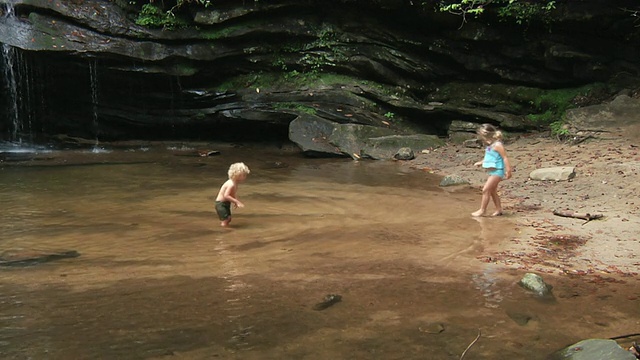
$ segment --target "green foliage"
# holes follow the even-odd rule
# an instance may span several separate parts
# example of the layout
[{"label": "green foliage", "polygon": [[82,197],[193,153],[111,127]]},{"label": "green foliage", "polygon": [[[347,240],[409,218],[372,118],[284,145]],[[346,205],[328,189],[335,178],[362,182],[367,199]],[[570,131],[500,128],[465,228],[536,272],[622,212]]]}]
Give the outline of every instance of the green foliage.
[{"label": "green foliage", "polygon": [[[440,12],[448,12],[463,17],[463,25],[467,20],[468,16],[476,17],[484,13],[487,8],[495,8],[499,17],[505,20],[512,20],[519,24],[527,23],[534,19],[539,19],[544,21],[548,21],[550,12],[555,9],[556,0],[529,1],[525,0],[441,0],[437,8]],[[423,5],[428,4],[423,1]]]},{"label": "green foliage", "polygon": [[322,52],[310,52],[303,55],[300,59],[300,63],[306,67],[311,73],[315,74],[322,70],[323,67],[330,66],[335,66],[335,64],[330,58],[328,53]]},{"label": "green foliage", "polygon": [[205,39],[212,40],[222,39],[228,37],[228,36],[236,31],[242,27],[238,26],[226,26],[226,27],[219,29],[215,30],[211,29],[207,29],[203,30],[200,32]]},{"label": "green foliage", "polygon": [[213,4],[211,0],[178,0],[176,6],[177,7],[181,7],[187,4],[195,4],[200,5],[206,7],[208,7]]},{"label": "green foliage", "polygon": [[395,115],[393,112],[388,112],[384,114],[385,117],[389,119],[393,119]]},{"label": "green foliage", "polygon": [[572,101],[576,96],[585,92],[581,87],[580,89],[559,89],[546,91],[535,99],[532,104],[539,113],[535,114],[530,114],[528,118],[537,123],[543,125],[548,125],[555,121],[561,119],[566,110],[573,107]]},{"label": "green foliage", "polygon": [[551,133],[554,135],[559,136],[565,136],[569,135],[569,131],[568,129],[562,120],[558,120],[560,121],[555,121],[550,124]]},{"label": "green foliage", "polygon": [[278,57],[272,62],[272,66],[277,67],[283,70],[283,71],[287,71],[288,69],[287,65],[284,59],[280,57]]},{"label": "green foliage", "polygon": [[510,0],[508,5],[498,9],[498,15],[504,19],[513,19],[516,23],[521,24],[526,23],[535,18],[542,19],[547,21],[548,17],[546,17],[548,13],[555,9],[555,1],[551,0],[536,2],[522,2]]},{"label": "green foliage", "polygon": [[[476,16],[483,13],[485,5],[486,5],[492,2],[492,0],[462,0],[453,2],[441,1],[439,5],[438,10],[442,12],[448,12],[457,15],[465,16],[468,15],[474,15]],[[427,4],[426,2],[423,2],[423,6]]]},{"label": "green foliage", "polygon": [[527,115],[527,118],[535,123],[542,125],[547,125],[551,123],[556,119],[558,118],[558,114],[555,111],[549,110],[544,111],[544,112],[536,114],[531,114]]},{"label": "green foliage", "polygon": [[141,10],[135,21],[137,25],[155,28],[173,29],[186,26],[186,23],[177,17],[170,11],[165,12],[155,5],[150,3],[149,3],[142,6]]},{"label": "green foliage", "polygon": [[312,107],[303,105],[298,103],[284,102],[286,103],[278,103],[274,104],[274,109],[289,109],[294,110],[301,113],[305,113],[311,115],[315,115],[316,113],[316,109]]},{"label": "green foliage", "polygon": [[305,48],[305,43],[299,42],[296,42],[292,43],[285,44],[281,47],[281,51],[285,53],[297,53],[301,51]]},{"label": "green foliage", "polygon": [[152,4],[144,4],[142,8],[135,21],[138,25],[150,27],[162,27],[165,20],[164,14],[161,9]]},{"label": "green foliage", "polygon": [[330,27],[324,27],[319,31],[317,40],[315,43],[316,46],[321,47],[331,48],[331,46],[337,43],[338,37],[337,33]]},{"label": "green foliage", "polygon": [[602,91],[604,86],[603,84],[595,84],[578,88],[550,90],[546,91],[537,97],[531,104],[539,112],[535,114],[530,114],[526,117],[541,126],[549,126],[553,134],[560,135],[568,133],[564,123],[564,114],[569,109],[577,107],[574,100],[578,97],[588,97],[590,93]]},{"label": "green foliage", "polygon": [[339,62],[343,62],[347,60],[345,56],[336,45],[339,44],[338,35],[333,28],[329,26],[325,26],[317,30],[317,39],[305,45],[297,51],[303,53],[297,64],[303,65],[305,71],[310,73],[314,76],[330,67],[334,67]]},{"label": "green foliage", "polygon": [[317,80],[323,72],[339,63],[347,60],[345,55],[341,53],[335,45],[339,44],[337,39],[338,35],[330,25],[314,28],[317,38],[313,41],[305,43],[298,41],[282,43],[279,47],[273,49],[274,59],[271,63],[273,67],[278,68],[283,71],[283,78],[288,81],[293,80],[304,82],[309,82]]},{"label": "green foliage", "polygon": [[285,79],[289,80],[297,77],[301,76],[303,75],[296,70],[293,70],[285,74]]},{"label": "green foliage", "polygon": [[[153,28],[173,29],[178,28],[183,28],[188,26],[188,22],[180,18],[176,13],[179,9],[189,4],[193,4],[197,6],[208,7],[212,5],[212,0],[177,0],[176,4],[166,11],[162,8],[164,6],[164,2],[159,2],[163,5],[161,7],[156,3],[152,1],[143,5],[135,21],[137,25]],[[130,3],[134,4],[138,1],[131,1]]]}]

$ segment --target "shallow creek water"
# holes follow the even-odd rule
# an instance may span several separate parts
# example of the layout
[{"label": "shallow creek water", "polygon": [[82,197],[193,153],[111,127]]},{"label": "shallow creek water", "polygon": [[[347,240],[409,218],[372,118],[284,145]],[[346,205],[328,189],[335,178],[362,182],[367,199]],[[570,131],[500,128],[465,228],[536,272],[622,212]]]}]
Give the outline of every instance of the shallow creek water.
[{"label": "shallow creek water", "polygon": [[[559,279],[555,281],[555,301],[536,300],[515,284],[524,272],[502,270],[497,264],[483,263],[476,258],[514,237],[513,217],[474,220],[469,215],[476,207],[480,197],[476,190],[447,190],[437,187],[439,178],[390,162],[358,162],[342,159],[309,159],[296,152],[260,147],[222,147],[220,156],[197,157],[191,145],[154,144],[148,147],[130,146],[107,152],[60,151],[42,154],[38,160],[0,163],[0,251],[78,251],[82,256],[23,267],[0,267],[0,359],[214,359],[457,359],[481,330],[482,336],[467,353],[466,359],[541,359],[554,350],[586,337],[608,337],[638,331],[637,302],[626,298],[623,285],[602,285]],[[237,193],[247,207],[233,211],[232,229],[220,228],[212,203],[230,163],[243,160],[253,171]],[[340,294],[343,300],[320,312],[312,308],[328,294]]]}]

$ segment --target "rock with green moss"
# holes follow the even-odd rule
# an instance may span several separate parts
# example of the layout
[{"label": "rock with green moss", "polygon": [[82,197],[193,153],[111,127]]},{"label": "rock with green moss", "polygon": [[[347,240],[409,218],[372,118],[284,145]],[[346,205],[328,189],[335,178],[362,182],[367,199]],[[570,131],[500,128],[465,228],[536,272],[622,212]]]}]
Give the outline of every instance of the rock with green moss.
[{"label": "rock with green moss", "polygon": [[431,149],[440,147],[445,144],[444,140],[434,135],[418,134],[412,135],[394,135],[371,138],[367,140],[364,152],[367,155],[375,159],[391,159],[400,148],[409,148],[418,153],[424,149]]}]

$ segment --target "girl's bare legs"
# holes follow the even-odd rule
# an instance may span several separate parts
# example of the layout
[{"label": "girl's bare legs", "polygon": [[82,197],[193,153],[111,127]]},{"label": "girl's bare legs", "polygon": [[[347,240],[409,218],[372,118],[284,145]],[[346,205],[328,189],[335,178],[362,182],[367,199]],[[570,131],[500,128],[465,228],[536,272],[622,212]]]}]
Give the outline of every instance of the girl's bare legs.
[{"label": "girl's bare legs", "polygon": [[495,189],[495,190],[491,195],[491,197],[495,206],[496,210],[493,214],[492,212],[492,216],[498,216],[502,215],[502,211],[501,202],[499,196],[497,192],[497,185]]},{"label": "girl's bare legs", "polygon": [[221,226],[223,227],[227,227],[231,221],[231,219],[233,218],[229,217],[228,218],[221,222]]},{"label": "girl's bare legs", "polygon": [[[484,215],[487,209],[489,202],[494,195],[493,194],[497,197],[497,189],[498,185],[501,180],[501,177],[495,175],[491,175],[487,180],[483,188],[482,194],[481,205],[480,209],[470,214],[475,217]],[[498,200],[499,203],[499,197]],[[495,198],[494,201],[495,204]]]}]

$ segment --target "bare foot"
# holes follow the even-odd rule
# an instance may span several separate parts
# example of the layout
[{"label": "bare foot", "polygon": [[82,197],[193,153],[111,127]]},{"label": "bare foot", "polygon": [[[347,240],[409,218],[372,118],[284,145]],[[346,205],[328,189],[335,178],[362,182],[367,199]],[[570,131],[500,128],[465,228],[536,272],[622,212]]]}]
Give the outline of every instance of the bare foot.
[{"label": "bare foot", "polygon": [[479,217],[484,215],[485,212],[481,210],[479,210],[474,212],[470,215],[474,217]]},{"label": "bare foot", "polygon": [[490,216],[499,216],[503,215],[503,213],[500,209],[500,211],[496,211]]},{"label": "bare foot", "polygon": [[229,224],[230,220],[227,219],[227,220],[222,221],[220,225],[223,227],[227,227]]}]

